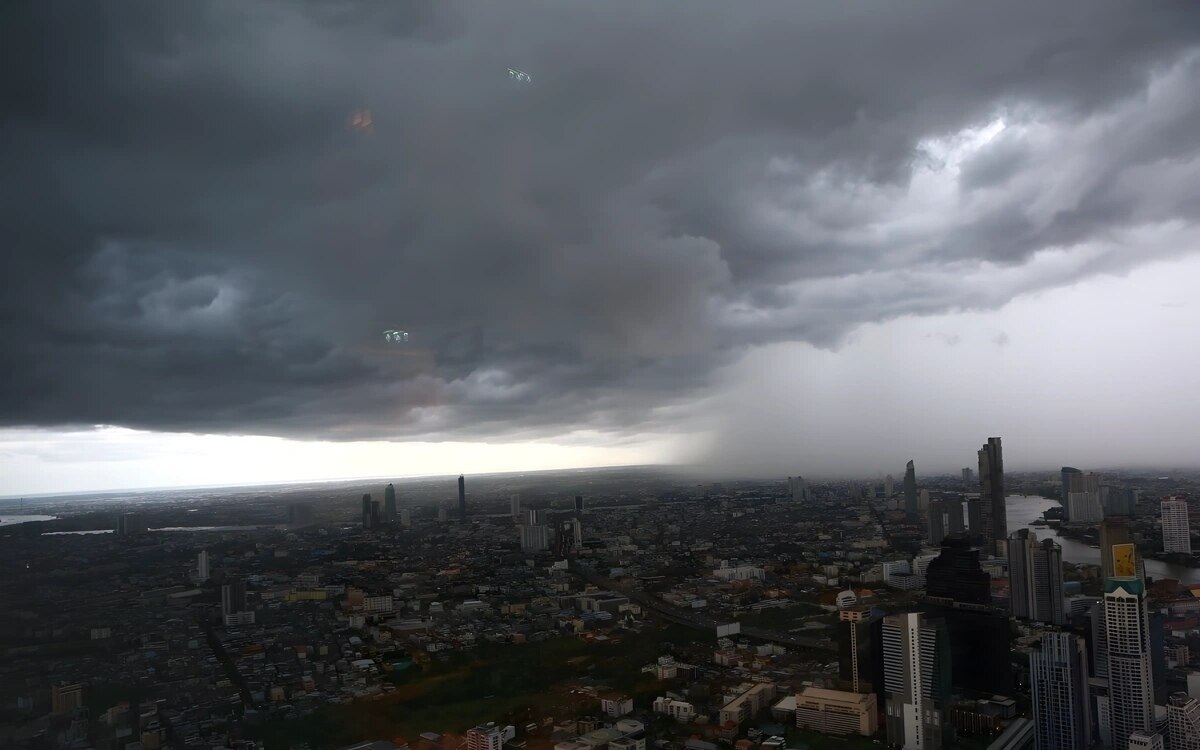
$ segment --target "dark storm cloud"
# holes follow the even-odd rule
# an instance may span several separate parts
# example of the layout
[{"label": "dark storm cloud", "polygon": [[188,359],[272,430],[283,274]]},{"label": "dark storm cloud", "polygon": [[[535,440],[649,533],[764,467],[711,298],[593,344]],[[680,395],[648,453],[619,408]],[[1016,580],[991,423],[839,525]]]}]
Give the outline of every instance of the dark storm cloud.
[{"label": "dark storm cloud", "polygon": [[[534,436],[574,429],[633,430],[669,426],[714,370],[748,345],[796,339],[832,346],[859,323],[1005,302],[1014,295],[1185,249],[1122,250],[1114,236],[1195,219],[1194,167],[1167,164],[1200,151],[1194,82],[1200,71],[1200,18],[1192,3],[688,3],[343,3],[10,2],[3,10],[4,117],[0,138],[0,317],[4,330],[0,416],[7,425],[117,424],[135,427],[344,438],[402,435]],[[1047,274],[1025,266],[1049,248],[1078,257]],[[963,135],[1002,119],[1006,127],[989,141],[968,144]],[[395,327],[412,333],[406,346],[387,345],[381,331]],[[371,111],[371,133],[349,127],[353,111]],[[529,72],[532,84],[509,81],[508,66]]]}]

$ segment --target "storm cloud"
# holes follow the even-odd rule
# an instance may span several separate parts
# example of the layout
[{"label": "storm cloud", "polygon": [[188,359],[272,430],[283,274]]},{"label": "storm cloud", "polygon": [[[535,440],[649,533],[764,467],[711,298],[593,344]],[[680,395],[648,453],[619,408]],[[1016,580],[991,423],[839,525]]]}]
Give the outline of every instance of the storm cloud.
[{"label": "storm cloud", "polygon": [[[401,437],[530,439],[578,430],[627,433],[678,426],[705,395],[715,373],[754,347],[794,341],[836,349],[857,326],[907,316],[999,307],[1021,294],[1194,251],[1200,204],[1200,15],[1193,2],[687,2],[253,2],[36,2],[7,2],[0,14],[0,59],[4,72],[0,172],[0,424],[7,426],[119,425],[133,428],[351,440]],[[371,132],[350,127],[354,112],[371,112]],[[410,332],[406,345],[383,341],[388,327]],[[529,73],[529,85],[510,80],[509,66]]]}]

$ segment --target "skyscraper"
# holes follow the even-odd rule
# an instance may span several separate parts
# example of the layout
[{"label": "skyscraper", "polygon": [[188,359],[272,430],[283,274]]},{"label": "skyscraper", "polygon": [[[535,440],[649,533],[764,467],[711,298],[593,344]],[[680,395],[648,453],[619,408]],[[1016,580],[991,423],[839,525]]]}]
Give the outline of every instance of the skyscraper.
[{"label": "skyscraper", "polygon": [[1063,503],[1066,504],[1071,488],[1071,479],[1073,475],[1078,475],[1082,473],[1079,469],[1073,467],[1065,466],[1060,469],[1061,485],[1061,498]]},{"label": "skyscraper", "polygon": [[900,745],[906,750],[937,750],[952,745],[954,734],[949,708],[951,688],[950,679],[949,649],[944,625],[919,613],[907,613],[884,617],[882,629],[887,735],[889,743]]},{"label": "skyscraper", "polygon": [[458,489],[459,511],[460,519],[464,524],[467,520],[467,509],[465,487],[465,479],[462,474],[458,479]]},{"label": "skyscraper", "polygon": [[1068,633],[1049,632],[1043,634],[1041,642],[1034,647],[1030,656],[1030,673],[1033,720],[1035,725],[1035,749],[1040,750],[1085,750],[1091,746],[1091,715],[1088,694],[1088,674],[1086,649],[1083,639]]},{"label": "skyscraper", "polygon": [[244,580],[238,578],[232,578],[221,586],[222,615],[228,615],[246,610],[246,592]]},{"label": "skyscraper", "polygon": [[1138,731],[1155,732],[1154,709],[1154,693],[1149,618],[1144,581],[1136,577],[1109,578],[1105,583],[1104,605],[1109,689],[1108,709],[1110,742],[1118,748],[1127,746],[1131,734]]},{"label": "skyscraper", "polygon": [[510,496],[510,511],[513,519],[519,521],[521,518],[521,502],[519,494],[514,494]]},{"label": "skyscraper", "polygon": [[1176,553],[1190,555],[1192,550],[1191,546],[1188,505],[1186,500],[1181,497],[1170,497],[1161,502],[1161,516],[1164,552],[1169,554]]},{"label": "skyscraper", "polygon": [[874,613],[869,606],[857,605],[839,611],[838,634],[839,658],[839,677],[844,687],[855,693],[876,693],[879,705],[883,706],[884,696],[882,645],[882,617]]},{"label": "skyscraper", "polygon": [[397,511],[396,492],[393,484],[389,483],[385,489],[384,504],[384,518],[389,522],[395,522],[397,518]]},{"label": "skyscraper", "polygon": [[963,534],[966,529],[964,522],[964,499],[960,496],[956,496],[949,499],[946,504],[947,524],[945,530],[946,534]]},{"label": "skyscraper", "polygon": [[903,488],[906,520],[910,523],[915,523],[918,517],[918,497],[915,476],[914,460],[909,460],[906,465],[905,473],[903,481]]},{"label": "skyscraper", "polygon": [[941,500],[933,500],[929,502],[928,515],[928,538],[929,544],[939,547],[946,535],[946,503]]},{"label": "skyscraper", "polygon": [[370,494],[363,494],[361,502],[362,529],[371,529],[371,516],[372,502]]},{"label": "skyscraper", "polygon": [[977,498],[972,498],[967,500],[966,504],[967,512],[967,529],[971,537],[985,543],[986,541],[984,534],[984,500]]},{"label": "skyscraper", "polygon": [[[1130,576],[1144,578],[1144,564],[1136,550],[1128,517],[1114,516],[1105,518],[1101,523],[1099,529],[1099,542],[1101,550],[1101,579],[1105,580],[1115,576],[1119,577]],[[1127,565],[1132,558],[1133,569],[1116,570],[1114,547]]]},{"label": "skyscraper", "polygon": [[793,502],[801,502],[809,500],[809,491],[805,480],[800,475],[794,477],[788,476],[788,483],[789,492]]},{"label": "skyscraper", "polygon": [[208,580],[210,576],[209,557],[207,550],[203,550],[198,554],[197,563],[197,582],[204,582]]},{"label": "skyscraper", "polygon": [[574,507],[576,512],[582,512],[584,509],[584,497],[580,495],[576,495],[575,498]]},{"label": "skyscraper", "polygon": [[971,548],[968,540],[961,536],[946,536],[942,542],[940,555],[929,564],[926,573],[926,592],[928,596],[948,599],[965,604],[987,605],[991,603],[991,577],[981,568],[979,551]]},{"label": "skyscraper", "polygon": [[973,482],[973,470],[967,466],[962,469],[962,477],[964,484],[970,486]]},{"label": "skyscraper", "polygon": [[1170,698],[1168,705],[1168,750],[1200,750],[1200,701],[1191,697],[1186,693],[1174,693]]},{"label": "skyscraper", "polygon": [[1002,557],[1007,539],[1007,524],[1001,437],[989,437],[987,443],[982,446],[978,453],[982,508],[982,529],[984,542],[990,552]]},{"label": "skyscraper", "polygon": [[885,479],[884,488],[885,497],[891,498],[894,493],[894,479],[892,475],[888,474]]},{"label": "skyscraper", "polygon": [[1069,475],[1069,490],[1066,496],[1067,514],[1068,520],[1073,523],[1098,523],[1102,521],[1104,514],[1101,493],[1101,476],[1091,472],[1077,472]]},{"label": "skyscraper", "polygon": [[1035,534],[1027,529],[1021,529],[1010,536],[1008,547],[1010,602],[1011,612],[1014,617],[1062,626],[1066,622],[1063,588],[1061,547],[1049,538],[1039,543]]}]

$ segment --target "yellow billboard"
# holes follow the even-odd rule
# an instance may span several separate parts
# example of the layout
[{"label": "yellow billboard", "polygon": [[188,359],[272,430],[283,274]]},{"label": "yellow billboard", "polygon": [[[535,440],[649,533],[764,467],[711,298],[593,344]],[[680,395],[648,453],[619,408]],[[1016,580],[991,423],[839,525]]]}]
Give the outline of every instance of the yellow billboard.
[{"label": "yellow billboard", "polygon": [[1113,575],[1116,577],[1135,577],[1137,574],[1136,557],[1136,547],[1132,544],[1118,544],[1112,546],[1113,560]]}]

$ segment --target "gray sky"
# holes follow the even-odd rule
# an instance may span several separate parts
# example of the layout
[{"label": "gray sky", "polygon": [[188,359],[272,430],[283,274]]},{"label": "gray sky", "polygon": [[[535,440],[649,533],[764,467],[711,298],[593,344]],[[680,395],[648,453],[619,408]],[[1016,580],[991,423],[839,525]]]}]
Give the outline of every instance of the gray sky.
[{"label": "gray sky", "polygon": [[[0,62],[5,75],[0,125],[0,355],[0,492],[144,484],[153,466],[221,464],[232,454],[265,479],[288,479],[296,469],[253,436],[347,444],[320,446],[323,476],[385,473],[397,464],[457,469],[683,460],[763,473],[827,473],[967,465],[987,435],[1003,434],[1012,466],[1187,461],[1196,431],[1191,382],[1200,324],[1193,304],[1200,195],[1200,11],[1193,2],[748,2],[404,2],[11,2],[0,8]],[[357,110],[371,111],[371,133],[349,127]],[[384,328],[409,330],[407,345],[384,343]],[[509,80],[509,66],[529,72],[531,84]]]}]

